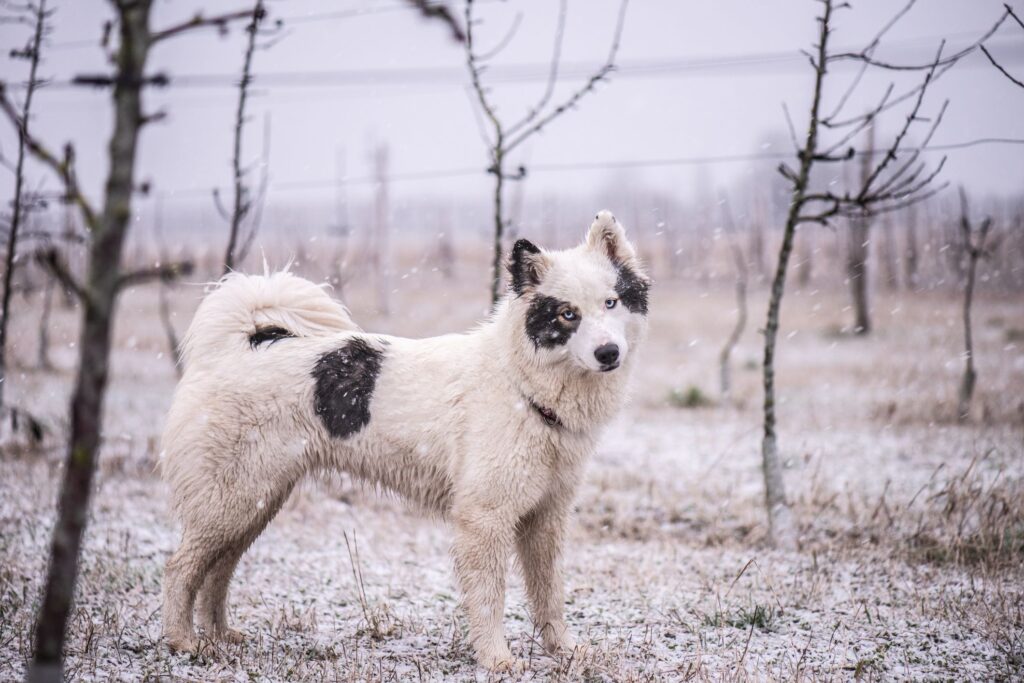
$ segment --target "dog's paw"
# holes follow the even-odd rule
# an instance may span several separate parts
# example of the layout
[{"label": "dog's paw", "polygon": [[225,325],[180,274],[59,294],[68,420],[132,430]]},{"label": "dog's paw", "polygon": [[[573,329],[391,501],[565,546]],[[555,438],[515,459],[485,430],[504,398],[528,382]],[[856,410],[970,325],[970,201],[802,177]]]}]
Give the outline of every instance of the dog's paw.
[{"label": "dog's paw", "polygon": [[550,623],[545,626],[542,631],[542,643],[545,649],[551,654],[557,654],[570,653],[577,647],[577,641],[569,631],[565,623]]},{"label": "dog's paw", "polygon": [[173,652],[182,653],[188,653],[195,654],[199,652],[202,644],[200,640],[193,635],[166,635],[165,639],[168,646]]},{"label": "dog's paw", "polygon": [[543,645],[548,652],[555,655],[572,653],[578,646],[577,640],[568,632],[565,632],[559,636],[544,637],[543,641]]},{"label": "dog's paw", "polygon": [[216,638],[222,641],[233,644],[241,644],[247,639],[244,633],[236,629],[230,628],[224,628],[216,632]]},{"label": "dog's paw", "polygon": [[514,657],[507,648],[503,652],[493,653],[478,653],[477,660],[480,665],[492,672],[499,673],[521,673],[526,670],[527,666],[526,661]]}]

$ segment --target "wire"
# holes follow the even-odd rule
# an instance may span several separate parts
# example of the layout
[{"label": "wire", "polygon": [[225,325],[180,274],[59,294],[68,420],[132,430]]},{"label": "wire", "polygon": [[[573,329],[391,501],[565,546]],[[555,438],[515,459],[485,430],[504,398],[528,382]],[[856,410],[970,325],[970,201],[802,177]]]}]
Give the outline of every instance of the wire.
[{"label": "wire", "polygon": [[[408,67],[354,70],[334,70],[257,73],[252,78],[255,87],[299,88],[360,86],[402,86],[422,84],[464,85],[466,76],[464,67]],[[796,51],[781,51],[743,54],[714,57],[696,57],[655,60],[641,60],[616,65],[616,77],[663,77],[720,70],[779,71],[803,69],[806,58]],[[489,69],[488,78],[491,83],[520,83],[548,81],[550,65],[542,63],[496,65]],[[169,88],[237,88],[237,74],[187,74],[170,76]],[[557,81],[576,80],[587,77],[593,71],[593,64],[584,62],[562,64]],[[891,43],[890,48],[903,49],[937,41],[943,37],[922,37]],[[48,88],[81,88],[70,79],[55,79],[48,82]],[[974,32],[963,32],[944,38],[974,37]],[[1019,63],[1019,53],[1007,63]],[[1018,44],[1007,39],[993,42]]]}]

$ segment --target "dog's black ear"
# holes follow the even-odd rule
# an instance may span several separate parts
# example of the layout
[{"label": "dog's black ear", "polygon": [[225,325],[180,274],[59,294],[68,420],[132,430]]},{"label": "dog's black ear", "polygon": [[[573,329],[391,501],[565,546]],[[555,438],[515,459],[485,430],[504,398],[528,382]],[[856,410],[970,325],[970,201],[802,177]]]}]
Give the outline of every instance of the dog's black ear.
[{"label": "dog's black ear", "polygon": [[507,267],[511,277],[511,286],[516,295],[521,295],[530,289],[539,285],[547,266],[547,259],[541,250],[529,240],[520,239],[514,244]]}]

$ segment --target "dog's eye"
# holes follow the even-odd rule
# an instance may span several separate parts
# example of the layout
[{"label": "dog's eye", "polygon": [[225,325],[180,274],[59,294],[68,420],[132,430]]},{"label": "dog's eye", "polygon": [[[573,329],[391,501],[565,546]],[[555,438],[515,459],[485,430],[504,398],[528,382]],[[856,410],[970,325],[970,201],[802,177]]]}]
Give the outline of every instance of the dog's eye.
[{"label": "dog's eye", "polygon": [[610,298],[605,300],[605,305],[607,309],[613,309],[616,307],[618,299]]},{"label": "dog's eye", "polygon": [[566,320],[571,321],[576,319],[576,313],[572,310],[564,310],[561,315]]}]

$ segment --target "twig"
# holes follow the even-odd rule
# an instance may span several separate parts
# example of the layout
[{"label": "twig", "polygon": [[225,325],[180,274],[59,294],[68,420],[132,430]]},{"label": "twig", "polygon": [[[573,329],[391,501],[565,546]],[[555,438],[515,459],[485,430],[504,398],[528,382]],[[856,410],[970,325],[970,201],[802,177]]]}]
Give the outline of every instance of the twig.
[{"label": "twig", "polygon": [[980,45],[979,47],[995,68],[999,70],[1005,77],[1019,87],[1024,88],[1024,82],[1017,79],[1009,73],[995,59],[984,45]]},{"label": "twig", "polygon": [[26,145],[36,158],[55,172],[61,180],[65,188],[66,196],[79,207],[86,225],[90,230],[94,230],[98,224],[97,213],[79,189],[74,163],[75,159],[74,149],[69,142],[65,147],[63,161],[29,133],[21,117],[6,96],[6,84],[0,82],[0,108],[12,123],[22,133]]},{"label": "twig", "polygon": [[459,25],[450,9],[442,4],[433,4],[425,0],[406,0],[409,4],[418,9],[425,18],[439,20],[447,25],[454,40],[461,43],[466,41],[467,36]]}]

